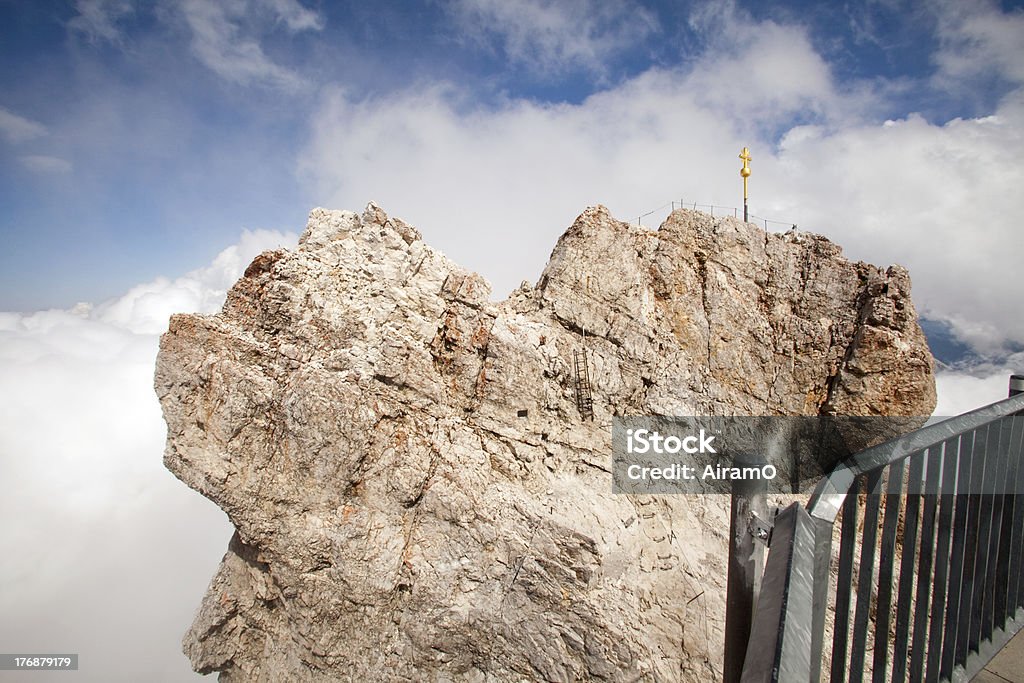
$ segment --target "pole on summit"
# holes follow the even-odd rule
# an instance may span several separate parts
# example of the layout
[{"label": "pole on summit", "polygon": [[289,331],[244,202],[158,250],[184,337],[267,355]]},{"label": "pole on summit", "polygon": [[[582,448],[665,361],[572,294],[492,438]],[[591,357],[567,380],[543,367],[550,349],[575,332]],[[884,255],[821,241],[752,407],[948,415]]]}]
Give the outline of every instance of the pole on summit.
[{"label": "pole on summit", "polygon": [[743,165],[740,170],[740,174],[743,180],[744,222],[749,222],[748,205],[748,179],[751,174],[751,170],[749,164],[752,158],[748,148],[744,147],[738,157],[743,161]]}]

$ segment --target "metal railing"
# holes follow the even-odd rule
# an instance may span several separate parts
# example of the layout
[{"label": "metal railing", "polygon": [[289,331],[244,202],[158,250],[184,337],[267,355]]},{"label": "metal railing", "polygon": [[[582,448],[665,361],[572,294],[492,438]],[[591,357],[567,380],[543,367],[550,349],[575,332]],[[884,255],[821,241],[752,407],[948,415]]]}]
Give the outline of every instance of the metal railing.
[{"label": "metal railing", "polygon": [[[833,681],[958,681],[973,678],[1024,624],[1024,394],[1014,396],[1024,378],[1011,377],[1011,398],[921,429],[856,454],[818,484],[806,508],[795,502],[777,517],[748,641],[743,648],[743,668],[726,666],[726,681],[820,681],[823,673]],[[833,535],[838,531],[838,556],[832,557]],[[745,619],[743,613],[727,614],[727,622]],[[835,587],[831,585],[832,564],[836,567]]]},{"label": "metal railing", "polygon": [[[695,210],[707,210],[713,218],[718,210],[717,216],[726,216],[730,215],[738,220],[742,214],[742,208],[683,201],[684,199],[671,201],[638,216],[637,225],[642,227],[642,219],[660,212],[667,208],[673,211],[677,208],[681,209],[685,208]],[[792,222],[769,219],[749,214],[750,223],[762,224],[765,230],[769,230],[769,224],[789,227],[793,229],[797,229],[797,224]]]}]

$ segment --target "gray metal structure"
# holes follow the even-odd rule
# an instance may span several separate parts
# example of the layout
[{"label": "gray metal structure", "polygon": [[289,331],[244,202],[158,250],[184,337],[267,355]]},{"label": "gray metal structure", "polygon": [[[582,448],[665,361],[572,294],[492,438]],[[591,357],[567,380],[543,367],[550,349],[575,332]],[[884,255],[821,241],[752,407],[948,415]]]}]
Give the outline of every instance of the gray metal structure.
[{"label": "gray metal structure", "polygon": [[[1010,399],[934,424],[856,454],[819,483],[806,506],[794,503],[776,518],[766,565],[740,679],[745,683],[777,681],[960,681],[972,679],[1024,623],[1024,394],[1014,395],[1012,379]],[[838,520],[839,549],[833,564],[832,542]]]},{"label": "gray metal structure", "polygon": [[[726,683],[734,683],[741,680],[743,664],[751,634],[756,598],[759,594],[764,566],[764,549],[768,541],[767,520],[767,482],[762,479],[733,481],[731,502],[730,547],[727,581],[726,622],[724,657],[724,679]],[[764,464],[764,459],[742,455],[737,458],[737,466]]]}]

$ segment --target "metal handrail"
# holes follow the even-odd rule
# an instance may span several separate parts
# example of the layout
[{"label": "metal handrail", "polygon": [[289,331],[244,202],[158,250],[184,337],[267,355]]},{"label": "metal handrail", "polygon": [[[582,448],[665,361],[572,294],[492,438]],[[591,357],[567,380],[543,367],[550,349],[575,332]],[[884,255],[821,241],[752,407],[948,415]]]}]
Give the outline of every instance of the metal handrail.
[{"label": "metal handrail", "polygon": [[813,517],[830,523],[834,522],[856,477],[884,467],[949,439],[978,428],[998,418],[1005,417],[1024,410],[1024,393],[922,428],[861,451],[839,465],[832,473],[817,483],[807,505],[808,513]]},{"label": "metal handrail", "polygon": [[[962,680],[975,674],[1024,624],[1024,426],[1024,377],[1013,375],[1010,382],[1010,398],[922,428],[855,454],[819,482],[806,509],[797,502],[778,517],[740,675],[743,682],[820,681],[829,598],[834,594],[831,680],[861,681],[866,666],[874,681],[884,680],[888,672],[894,680]],[[831,593],[832,538],[839,511],[843,511],[835,591]],[[868,631],[880,637],[868,662]]]}]

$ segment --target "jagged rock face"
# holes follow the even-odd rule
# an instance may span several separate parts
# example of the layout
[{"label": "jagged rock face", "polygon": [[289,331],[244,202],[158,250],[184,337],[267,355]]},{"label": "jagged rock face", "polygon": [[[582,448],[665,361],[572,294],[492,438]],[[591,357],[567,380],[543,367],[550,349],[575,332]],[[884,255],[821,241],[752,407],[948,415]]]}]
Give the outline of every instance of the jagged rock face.
[{"label": "jagged rock face", "polygon": [[[738,221],[677,210],[656,233],[614,220],[603,207],[588,209],[560,239],[536,288],[525,284],[502,303],[491,303],[487,283],[424,244],[416,230],[371,204],[363,214],[315,209],[297,250],[266,252],[253,262],[217,316],[175,315],[161,343],[155,382],[168,425],[167,468],[225,510],[238,530],[184,643],[198,671],[219,671],[223,680],[707,681],[720,678],[729,501],[723,496],[630,497],[611,493],[611,417],[634,414],[930,414],[935,400],[930,356],[910,299],[907,271],[848,262],[826,239],[805,233],[769,234]],[[574,396],[573,352],[586,349],[593,386],[593,421],[581,419]]]}]

